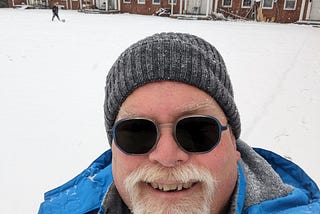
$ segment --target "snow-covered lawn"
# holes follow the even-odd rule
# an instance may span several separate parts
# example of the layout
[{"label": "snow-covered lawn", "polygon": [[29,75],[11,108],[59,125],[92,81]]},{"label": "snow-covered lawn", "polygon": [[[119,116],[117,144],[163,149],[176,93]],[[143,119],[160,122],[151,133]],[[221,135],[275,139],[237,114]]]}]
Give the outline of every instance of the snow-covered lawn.
[{"label": "snow-covered lawn", "polygon": [[234,86],[235,98],[241,114],[242,124],[242,139],[252,146],[267,148],[291,159],[303,168],[319,185],[320,141],[320,28],[290,24],[276,24],[270,23],[179,20],[161,17],[123,14],[104,15],[98,14],[85,14],[74,11],[61,10],[60,15],[66,22],[51,21],[51,10],[0,9],[0,170],[1,200],[0,213],[36,213],[43,198],[43,193],[71,179],[84,169],[105,150],[109,148],[104,128],[103,109],[105,77],[111,65],[122,51],[134,42],[154,33],[165,31],[188,32],[204,38],[219,49],[225,60]]}]

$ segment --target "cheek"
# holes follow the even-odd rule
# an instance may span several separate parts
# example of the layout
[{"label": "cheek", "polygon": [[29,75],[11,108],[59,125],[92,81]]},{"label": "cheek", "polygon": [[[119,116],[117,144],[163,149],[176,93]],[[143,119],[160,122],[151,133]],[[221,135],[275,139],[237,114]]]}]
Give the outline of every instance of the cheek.
[{"label": "cheek", "polygon": [[225,205],[227,205],[229,202],[235,187],[237,180],[238,175],[237,162],[239,158],[239,154],[236,150],[235,145],[230,141],[222,141],[214,150],[206,155],[207,156],[205,160],[202,160],[202,164],[203,164],[208,168],[215,179],[216,179],[217,183],[216,183],[213,206],[217,208],[217,210],[223,210]]},{"label": "cheek", "polygon": [[112,163],[112,170],[113,176],[115,181],[120,180],[124,180],[127,176],[133,170],[134,166],[131,165],[132,161],[129,161],[127,160],[131,158],[126,158],[120,153],[113,150]]},{"label": "cheek", "polygon": [[123,183],[129,174],[141,166],[143,162],[143,157],[141,156],[133,156],[127,155],[121,152],[116,146],[112,145],[112,171],[115,185],[116,185],[118,190],[124,187]]},{"label": "cheek", "polygon": [[232,142],[228,141],[222,141],[213,151],[207,154],[203,157],[200,159],[202,159],[202,163],[205,167],[209,169],[213,176],[218,180],[221,185],[225,184],[228,185],[236,180],[238,174],[237,169],[237,162],[239,158],[238,152],[236,151],[235,147]]}]

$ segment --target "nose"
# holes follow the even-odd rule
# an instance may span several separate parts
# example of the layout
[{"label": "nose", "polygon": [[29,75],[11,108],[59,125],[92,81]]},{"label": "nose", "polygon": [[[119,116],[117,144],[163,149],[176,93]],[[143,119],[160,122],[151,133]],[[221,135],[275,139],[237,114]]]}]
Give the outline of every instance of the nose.
[{"label": "nose", "polygon": [[179,164],[186,162],[189,158],[189,154],[180,149],[175,140],[172,133],[172,128],[162,128],[160,132],[160,136],[155,149],[150,153],[149,154],[149,159],[151,162],[158,163],[166,167],[173,167]]}]

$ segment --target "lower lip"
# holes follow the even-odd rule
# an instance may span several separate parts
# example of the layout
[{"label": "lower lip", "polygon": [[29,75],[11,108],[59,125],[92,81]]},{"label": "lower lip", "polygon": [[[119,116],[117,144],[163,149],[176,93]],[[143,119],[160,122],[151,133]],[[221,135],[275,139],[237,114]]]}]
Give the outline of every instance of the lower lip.
[{"label": "lower lip", "polygon": [[145,184],[144,187],[150,192],[156,196],[154,197],[166,198],[170,198],[170,200],[174,199],[175,198],[183,197],[187,195],[190,196],[190,194],[200,188],[201,185],[198,183],[193,184],[189,189],[185,189],[178,191],[166,191],[168,192],[157,190],[159,189],[155,189],[148,184],[144,183]]}]

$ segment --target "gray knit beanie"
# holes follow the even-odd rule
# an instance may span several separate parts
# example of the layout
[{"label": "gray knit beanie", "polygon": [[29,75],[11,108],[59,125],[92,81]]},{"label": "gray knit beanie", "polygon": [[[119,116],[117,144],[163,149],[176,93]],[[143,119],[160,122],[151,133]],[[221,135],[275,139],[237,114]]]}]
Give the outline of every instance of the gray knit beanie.
[{"label": "gray knit beanie", "polygon": [[232,85],[224,62],[218,51],[210,44],[197,36],[181,33],[160,33],[146,38],[132,45],[122,53],[113,65],[108,74],[106,80],[104,109],[105,117],[105,125],[107,130],[111,129],[114,123],[120,108],[125,99],[137,88],[147,83],[166,80],[185,83],[196,87],[202,90],[215,99],[225,113],[226,117],[236,139],[240,137],[241,127],[239,114],[236,105],[234,101]]}]

